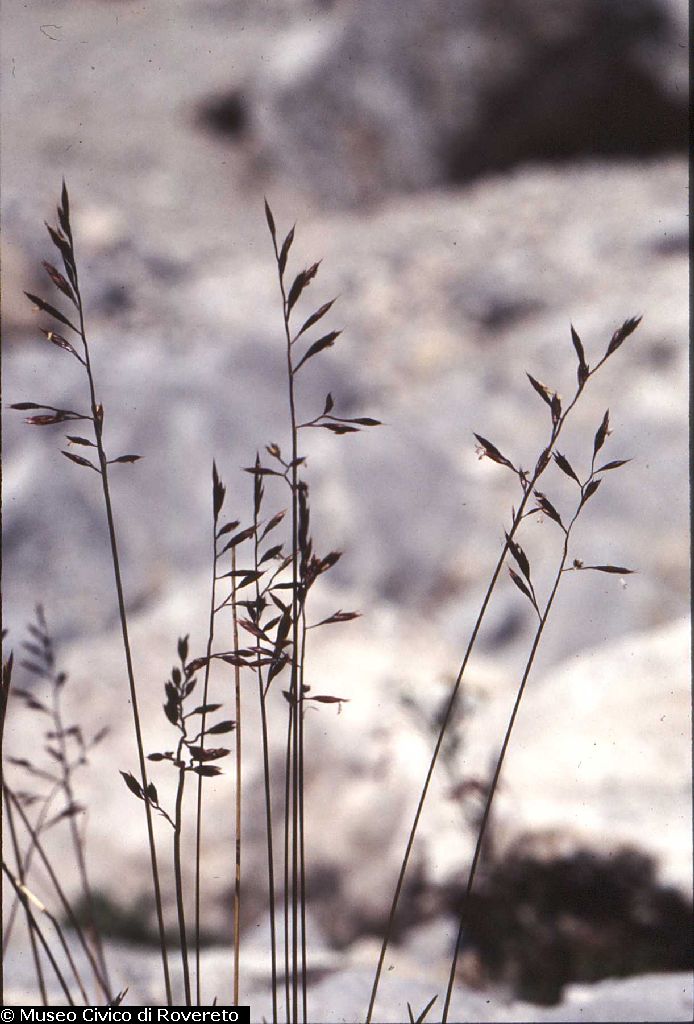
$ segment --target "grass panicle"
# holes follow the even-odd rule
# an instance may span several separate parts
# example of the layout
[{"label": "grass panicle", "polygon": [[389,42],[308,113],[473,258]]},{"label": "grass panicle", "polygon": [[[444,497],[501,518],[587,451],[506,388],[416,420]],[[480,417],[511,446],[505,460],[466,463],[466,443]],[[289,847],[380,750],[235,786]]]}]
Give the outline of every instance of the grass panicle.
[{"label": "grass panicle", "polygon": [[[206,812],[204,779],[221,775],[221,762],[233,753],[217,739],[234,732],[233,809],[234,860],[231,986],[235,1003],[241,998],[242,843],[244,832],[244,759],[254,738],[241,723],[246,679],[257,689],[267,863],[267,905],[270,925],[269,960],[273,1024],[308,1024],[309,937],[307,931],[309,837],[306,827],[306,776],[312,759],[305,712],[310,705],[343,705],[344,696],[313,692],[306,679],[312,629],[353,621],[360,613],[341,609],[314,622],[310,597],[314,585],[339,562],[340,551],[318,554],[313,536],[307,453],[303,444],[317,428],[341,437],[380,425],[377,419],[339,415],[332,391],[317,409],[306,410],[300,386],[313,360],[338,344],[343,332],[325,325],[336,299],[306,305],[321,266],[319,261],[290,272],[296,249],[296,227],[281,238],[269,203],[264,203],[279,291],[286,410],[277,428],[285,443],[268,442],[244,471],[252,477],[252,514],[246,522],[225,517],[226,489],[215,462],[212,466],[211,571],[207,633],[202,654],[192,658],[187,634],[178,640],[177,659],[164,685],[164,715],[176,734],[170,748],[145,755],[110,487],[110,467],[135,463],[141,456],[128,453],[108,457],[105,440],[105,410],[98,397],[79,281],[67,188],[63,185],[55,227],[47,226],[62,269],[45,260],[43,267],[60,297],[60,307],[30,292],[27,298],[52,324],[41,328],[46,341],[79,363],[86,380],[87,409],[61,408],[25,400],[14,404],[31,426],[65,426],[69,446],[61,453],[73,464],[100,476],[136,742],[138,772],[120,771],[126,787],[144,806],[166,1003],[173,1002],[153,818],[156,814],[171,828],[173,881],[185,1006],[204,1005],[201,949]],[[475,846],[460,907],[440,1021],[447,1024],[471,893],[480,862],[487,856],[492,807],[522,701],[558,591],[568,573],[593,572],[624,576],[633,570],[576,556],[572,550],[573,528],[608,476],[630,460],[605,460],[603,452],[611,428],[607,411],[596,429],[586,470],[574,467],[559,446],[565,426],[589,382],[640,325],[636,316],[614,331],[602,354],[591,366],[578,331],[570,327],[577,386],[567,402],[533,374],[527,374],[532,400],[547,419],[546,434],[530,468],[524,468],[483,434],[475,434],[478,455],[514,475],[520,491],[453,684],[434,723],[434,744],[401,861],[373,977],[365,1023],[373,1022],[382,973],[430,785],[440,759],[450,770],[455,758],[454,718],[469,661],[499,581],[507,579],[534,613],[532,638],[506,729],[490,780],[455,778],[457,788],[480,799]],[[86,742],[78,725],[66,725],[61,696],[67,677],[59,670],[43,611],[39,609],[24,647],[23,669],[35,678],[29,687],[14,686],[12,654],[3,662],[0,721],[2,731],[9,693],[47,723],[44,764],[25,758],[3,759],[30,780],[27,789],[12,788],[2,777],[3,823],[9,826],[14,868],[3,859],[3,873],[14,896],[3,934],[3,953],[19,912],[24,911],[38,993],[47,1006],[46,958],[69,1005],[90,999],[58,920],[29,888],[38,860],[91,968],[98,998],[120,1006],[128,990],[112,994],[91,892],[75,775],[102,734]],[[69,828],[87,919],[82,928],[46,849],[45,835],[61,821]],[[521,542],[529,519],[537,518],[560,539],[548,586]],[[284,707],[283,763],[271,763],[270,711],[274,705]],[[166,763],[176,772],[174,804],[166,808],[148,771],[159,772]],[[194,834],[195,849],[192,894],[186,891],[181,845],[189,828]],[[213,665],[233,670],[227,701],[212,697]],[[439,998],[435,994],[418,1014],[408,1002],[409,1024],[428,1021]],[[187,780],[195,775],[194,811],[186,815]],[[277,850],[273,831],[282,800],[282,850]],[[55,958],[53,942],[62,950],[69,972]],[[572,488],[573,505],[554,490]],[[235,709],[223,718],[225,702]],[[192,925],[185,914],[193,906]]]},{"label": "grass panicle", "polygon": [[[478,455],[506,468],[517,477],[521,492],[518,508],[513,510],[512,520],[490,579],[447,702],[408,836],[396,883],[373,980],[366,1017],[366,1024],[371,1024],[386,953],[390,943],[406,875],[431,781],[448,731],[453,718],[466,669],[508,553],[513,554],[516,534],[525,516],[528,504],[536,501],[538,509],[551,519],[558,520],[558,513],[548,498],[537,488],[541,478],[557,452],[556,447],[564,426],[590,380],[639,325],[641,317],[627,319],[613,334],[604,353],[592,367],[587,363],[582,342],[575,329],[571,326],[571,337],[577,360],[577,387],[571,399],[565,407],[559,394],[529,375],[530,384],[548,408],[550,419],[548,438],[539,453],[532,472],[517,466],[491,441],[476,433]],[[524,582],[514,570],[511,576],[515,585],[525,592],[526,588],[536,611],[540,615],[529,580]],[[599,480],[593,479],[587,487],[584,502],[598,489]],[[597,435],[594,445],[594,459],[599,449]]]},{"label": "grass panicle", "polygon": [[[65,275],[46,260],[43,265],[50,279],[75,311],[68,316],[42,298],[30,293],[25,293],[34,307],[68,329],[79,341],[80,351],[66,338],[51,328],[43,328],[47,340],[76,359],[84,369],[88,388],[89,413],[79,412],[25,402],[15,404],[12,408],[35,413],[25,420],[30,425],[46,426],[77,421],[91,422],[93,439],[77,435],[69,435],[68,440],[73,444],[95,450],[97,462],[64,449],[61,453],[79,467],[89,468],[100,476],[102,488],[116,591],[142,788],[146,792],[148,783],[137,690],[134,673],[116,531],[109,486],[109,465],[136,462],[140,455],[123,454],[110,459],[106,452],[104,438],[105,410],[97,395],[85,322],[85,312],[79,283],[78,268],[71,221],[68,191],[63,180],[56,227],[46,225],[50,237],[61,258]],[[156,911],[167,1004],[172,1000],[158,864],[150,804],[144,801]]]},{"label": "grass panicle", "polygon": [[577,521],[603,480],[601,473],[625,464],[628,460],[618,460],[596,468],[596,458],[607,437],[610,413],[606,413],[595,437],[589,473],[583,482],[564,456],[554,452],[555,462],[563,473],[577,485],[578,489],[573,515],[565,522],[555,505],[542,492],[534,491],[538,506],[524,513],[524,518],[538,514],[555,524],[563,533],[562,548],[548,597],[541,612],[531,579],[530,561],[519,543],[507,536],[507,550],[522,573],[522,578],[509,566],[509,574],[520,591],[530,602],[538,616],[538,623],[524,669],[485,801],[465,890],[463,902],[459,914],[459,925],[450,967],[442,1018],[442,1024],[447,1024],[456,976],[457,965],[465,928],[467,904],[473,887],[479,861],[483,850],[493,802],[512,733],[522,700],[551,610],[565,573],[590,570],[622,576],[632,574],[633,570],[613,565],[587,565],[577,557],[568,566],[571,535]]}]

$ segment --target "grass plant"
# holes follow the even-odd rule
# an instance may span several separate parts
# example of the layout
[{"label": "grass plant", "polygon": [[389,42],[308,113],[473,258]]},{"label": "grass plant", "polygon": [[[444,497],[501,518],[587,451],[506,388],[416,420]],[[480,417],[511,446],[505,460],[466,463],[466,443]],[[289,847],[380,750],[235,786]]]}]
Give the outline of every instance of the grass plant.
[{"label": "grass plant", "polygon": [[[83,367],[88,388],[89,412],[78,412],[30,402],[16,403],[13,408],[33,413],[26,420],[31,425],[46,426],[64,423],[91,422],[93,440],[76,434],[67,436],[71,444],[96,450],[97,464],[71,451],[63,450],[63,455],[79,467],[92,469],[100,476],[106,517],[133,721],[143,791],[147,790],[148,782],[137,689],[134,673],[116,531],[109,481],[109,465],[136,462],[140,456],[126,454],[110,459],[107,455],[104,442],[105,409],[98,399],[85,322],[85,314],[79,282],[78,268],[70,216],[70,206],[67,188],[64,181],[55,226],[46,225],[50,237],[62,260],[65,275],[47,260],[42,264],[53,284],[72,306],[77,314],[77,324],[57,308],[36,295],[26,293],[31,303],[79,339],[78,349],[64,336],[51,328],[42,329],[46,339],[75,358]],[[148,801],[144,801],[153,885],[167,1004],[172,1000],[164,926],[160,883],[151,809]]]},{"label": "grass plant", "polygon": [[[525,557],[514,538],[524,519],[538,511],[561,524],[560,517],[547,497],[537,487],[547,468],[554,463],[567,475],[579,482],[567,460],[557,451],[556,446],[566,422],[590,380],[639,325],[640,318],[631,318],[615,331],[604,354],[591,369],[586,359],[583,344],[576,330],[571,327],[571,338],[577,361],[577,388],[568,405],[564,409],[560,396],[528,373],[529,383],[548,408],[551,420],[548,439],[538,455],[532,472],[516,466],[493,443],[481,435],[475,434],[479,458],[486,458],[508,469],[517,477],[521,492],[518,508],[512,511],[512,520],[485,593],[447,703],[421,791],[399,871],[375,971],[366,1017],[366,1024],[371,1024],[386,954],[391,940],[408,867],[430,786],[447,734],[451,728],[465,673],[491,600],[509,553],[518,560],[522,575],[511,569],[511,577],[516,586],[529,598],[542,622]],[[474,881],[474,873],[489,814],[487,809],[480,827],[480,834],[471,875]],[[592,495],[600,484],[600,478],[595,478],[593,461],[590,480],[586,484],[585,501]],[[529,659],[528,673],[544,627],[543,623]],[[490,808],[498,780],[498,772],[488,798]],[[607,434],[607,413],[603,425],[602,444]],[[603,471],[624,464],[620,462],[603,467]],[[526,509],[530,502],[536,502],[536,508]],[[448,1012],[449,996],[443,1013]],[[503,752],[498,769],[503,761]]]},{"label": "grass plant", "polygon": [[[62,453],[73,463],[100,475],[137,750],[138,772],[120,771],[128,790],[144,805],[166,1003],[173,1001],[153,816],[158,814],[172,829],[173,892],[185,1006],[204,1005],[202,894],[205,848],[205,779],[220,775],[222,759],[233,765],[233,877],[231,990],[237,1003],[242,992],[241,948],[244,752],[255,741],[262,751],[270,937],[268,954],[273,1024],[308,1024],[309,937],[307,933],[308,882],[305,789],[311,750],[305,715],[310,703],[339,706],[345,698],[329,693],[314,693],[306,683],[311,630],[356,619],[358,613],[339,611],[313,622],[310,595],[314,586],[340,559],[340,551],[317,555],[312,536],[305,433],[319,428],[341,436],[379,425],[375,418],[338,416],[332,392],[318,411],[305,411],[300,386],[307,362],[334,346],[342,332],[322,327],[335,299],[299,314],[321,265],[317,261],[291,275],[287,269],[294,252],[295,228],[282,237],[267,201],[264,208],[277,275],[282,343],[279,353],[286,373],[286,412],[277,427],[287,438],[284,448],[272,440],[245,470],[253,480],[248,523],[223,517],[227,490],[214,461],[211,494],[212,556],[207,633],[199,656],[192,657],[188,634],[177,641],[177,661],[164,685],[164,714],[178,736],[170,749],[147,754],[138,703],[109,480],[110,465],[137,462],[137,455],[107,456],[104,433],[105,411],[97,396],[78,275],[67,188],[63,185],[56,227],[47,230],[61,257],[65,274],[48,262],[43,264],[54,286],[74,308],[73,319],[40,297],[28,295],[35,307],[61,326],[42,331],[48,341],[76,359],[84,369],[90,405],[87,413],[24,401],[14,404],[34,427],[88,422],[93,436],[67,435],[71,445],[90,450],[96,461],[67,449]],[[595,434],[589,469],[581,476],[557,447],[566,423],[589,382],[639,325],[632,317],[614,333],[603,355],[590,367],[578,332],[571,328],[577,384],[569,402],[531,375],[527,376],[548,417],[547,434],[530,470],[517,465],[484,436],[477,434],[478,454],[515,475],[520,491],[457,674],[445,704],[395,885],[365,1016],[366,1024],[373,1021],[385,958],[392,939],[410,861],[434,772],[455,724],[455,714],[466,670],[505,565],[512,583],[532,608],[537,622],[493,774],[486,790],[441,1012],[442,1024],[448,1021],[469,897],[485,845],[494,798],[520,706],[556,596],[567,573],[589,571],[625,575],[625,567],[586,563],[571,553],[572,529],[607,474],[626,464],[623,459],[597,464],[610,429],[607,412]],[[17,793],[3,781],[3,801],[16,863],[14,872],[4,860],[2,869],[17,900],[5,927],[8,941],[19,906],[24,909],[39,993],[45,1005],[47,997],[41,954],[45,955],[70,1006],[75,998],[34,911],[47,913],[83,1001],[89,999],[57,921],[27,888],[35,854],[45,868],[67,921],[74,927],[92,970],[99,998],[118,1006],[125,993],[113,997],[93,905],[73,777],[89,748],[76,727],[65,727],[60,698],[66,677],[57,670],[50,636],[41,610],[26,649],[31,660],[24,666],[52,689],[52,706],[44,704],[33,689],[15,689],[15,698],[52,721],[48,747],[59,768],[48,772],[28,761],[13,764],[50,787],[42,795]],[[86,934],[77,921],[41,838],[58,819],[68,822],[89,920]],[[527,520],[539,516],[558,530],[561,543],[547,595],[538,595],[535,572],[518,537]],[[286,706],[284,778],[272,777],[269,702]],[[576,490],[573,510],[563,515],[539,484],[550,467]],[[173,808],[164,807],[146,764],[170,765],[177,775]],[[241,727],[247,680],[257,690],[260,725],[257,739]],[[181,845],[188,828],[195,838],[192,894],[188,892]],[[4,720],[13,668],[12,656],[3,664],[1,724]],[[407,1004],[410,1023],[426,1021],[438,1001],[437,993],[418,1014]],[[274,839],[277,794],[283,795],[281,854]],[[270,486],[281,499],[275,512],[267,512],[266,491]],[[186,814],[189,778],[196,775],[193,813]],[[233,734],[234,750],[214,745],[223,734]],[[221,699],[214,692],[223,678],[211,670],[228,667]],[[56,794],[63,793],[64,809],[50,817]],[[25,810],[34,804],[40,810],[32,824]],[[18,820],[28,839],[23,851],[18,836]],[[66,329],[77,337],[76,345],[58,332]],[[231,637],[229,646],[218,649],[219,636]]]}]

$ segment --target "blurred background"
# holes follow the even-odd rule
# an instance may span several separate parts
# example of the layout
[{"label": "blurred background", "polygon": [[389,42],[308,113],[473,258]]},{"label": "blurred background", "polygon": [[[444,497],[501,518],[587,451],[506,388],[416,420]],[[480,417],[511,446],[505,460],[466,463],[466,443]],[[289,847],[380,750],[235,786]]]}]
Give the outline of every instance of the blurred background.
[{"label": "blurred background", "polygon": [[[569,398],[576,388],[572,322],[593,365],[625,318],[643,314],[643,324],[597,375],[571,417],[562,451],[586,472],[595,431],[610,408],[606,457],[634,461],[605,480],[576,533],[575,557],[637,569],[636,575],[575,574],[567,578],[547,629],[507,761],[462,957],[460,1019],[529,1019],[519,1004],[475,1003],[472,987],[493,985],[494,997],[548,1003],[574,998],[570,983],[688,968],[691,958],[691,707],[689,687],[687,13],[684,0],[151,0],[39,0],[4,6],[2,47],[3,401],[3,618],[15,650],[41,601],[69,678],[65,703],[87,733],[111,729],[78,782],[87,807],[90,869],[124,982],[143,998],[157,990],[156,954],[131,957],[127,943],[152,937],[142,815],[116,773],[136,765],[101,495],[93,477],[62,458],[63,431],[25,426],[11,402],[85,405],[78,364],[44,340],[24,289],[56,300],[39,272],[63,175],[70,191],[80,273],[110,452],[139,452],[142,462],[113,469],[113,493],[149,750],[171,738],[160,704],[179,634],[203,649],[208,592],[212,458],[227,484],[229,513],[250,514],[250,478],[241,471],[268,442],[288,445],[281,308],[262,198],[267,195],[281,234],[297,223],[292,270],[322,258],[304,313],[339,294],[330,324],[345,330],[336,347],[302,372],[299,408],[312,417],[331,390],[338,414],[376,416],[385,426],[342,439],[314,430],[305,440],[316,545],[345,552],[315,603],[315,615],[356,608],[362,619],[313,634],[311,682],[350,699],[340,714],[324,707],[307,723],[310,938],[317,953],[314,997],[328,1015],[339,979],[342,1005],[366,1006],[370,969],[440,716],[518,496],[511,474],[476,454],[473,430],[489,438],[515,463],[531,467],[549,429],[547,410],[527,382],[526,371]],[[488,780],[532,637],[534,612],[509,579],[499,584],[469,669],[458,721],[424,816],[389,973],[382,1018],[444,973],[479,812],[475,792]],[[246,747],[246,983],[255,1007],[266,998],[261,763],[256,743]],[[208,885],[204,898],[214,988],[222,1000],[230,979],[219,947],[231,933],[231,777],[209,786],[213,828],[206,837]],[[560,552],[554,524],[528,519],[521,535],[541,591]],[[5,729],[8,753],[40,758],[42,721],[16,701]],[[559,508],[570,508],[570,481],[552,470],[544,488]],[[284,702],[278,693],[272,740],[281,761]],[[16,992],[31,984],[26,958],[14,958]],[[55,853],[73,885],[69,851],[55,834]],[[220,700],[229,700],[230,680],[222,673],[212,679]]]}]

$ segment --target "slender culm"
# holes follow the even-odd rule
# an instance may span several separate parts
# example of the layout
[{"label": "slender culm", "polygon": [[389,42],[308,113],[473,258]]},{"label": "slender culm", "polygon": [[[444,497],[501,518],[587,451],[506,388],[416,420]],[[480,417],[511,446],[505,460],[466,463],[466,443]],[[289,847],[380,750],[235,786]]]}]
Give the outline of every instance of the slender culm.
[{"label": "slender culm", "polygon": [[[233,940],[234,955],[233,978],[234,1004],[239,1005],[240,942],[241,896],[241,853],[242,831],[242,759],[241,688],[240,665],[237,663],[234,667],[234,691],[236,722],[235,806],[234,832],[235,836],[234,846],[235,856],[234,891]],[[238,623],[236,546],[232,551],[231,597],[234,652],[239,650],[239,630]]]},{"label": "slender culm", "polygon": [[[109,483],[109,463],[103,441],[104,407],[98,402],[92,367],[71,224],[68,193],[64,181],[58,210],[58,228],[48,228],[52,241],[62,256],[67,279],[49,264],[45,266],[51,280],[72,303],[78,314],[77,326],[52,306],[35,296],[27,294],[34,305],[64,324],[80,338],[82,345],[81,356],[68,341],[52,331],[45,332],[49,340],[72,354],[83,365],[88,383],[90,412],[88,416],[69,410],[50,409],[50,414],[30,417],[27,422],[37,424],[57,423],[73,420],[90,420],[94,431],[94,442],[85,442],[97,449],[98,467],[87,459],[69,452],[64,453],[73,463],[91,468],[100,475],[102,487],[124,653],[142,786],[146,792],[148,783],[137,691],[134,673],[116,532]],[[144,801],[159,938],[167,1001],[170,1006],[172,1000],[159,874],[151,810],[148,802]],[[113,461],[133,462],[138,456],[124,455]],[[17,408],[48,408],[21,402]]]},{"label": "slender culm", "polygon": [[557,394],[548,393],[542,396],[550,407],[552,418],[551,432],[548,444],[542,449],[533,472],[530,476],[517,469],[486,439],[476,434],[482,454],[509,468],[518,475],[523,493],[486,591],[460,666],[450,693],[418,802],[398,876],[374,976],[366,1018],[366,1024],[371,1024],[385,956],[389,945],[408,866],[431,781],[457,701],[466,669],[510,546],[521,523],[527,506],[542,475],[549,464],[562,428],[581,395],[587,382],[638,326],[640,318],[636,317],[628,320],[614,333],[604,355],[592,369],[588,366],[580,339],[572,326],[571,334],[578,361],[576,392],[564,412]]},{"label": "slender culm", "polygon": [[[203,706],[207,706],[212,648],[214,640],[216,607],[216,592],[218,557],[218,523],[225,496],[225,489],[218,475],[216,466],[213,462],[212,475],[213,482],[212,493],[213,516],[212,527],[212,572],[208,630],[203,687]],[[202,777],[198,775],[196,801],[195,862],[194,895],[194,943],[195,953],[196,999],[197,1006],[202,1004],[201,991],[201,949],[200,920],[202,831]],[[206,712],[203,712],[201,720],[201,746],[204,746],[206,727]]]}]

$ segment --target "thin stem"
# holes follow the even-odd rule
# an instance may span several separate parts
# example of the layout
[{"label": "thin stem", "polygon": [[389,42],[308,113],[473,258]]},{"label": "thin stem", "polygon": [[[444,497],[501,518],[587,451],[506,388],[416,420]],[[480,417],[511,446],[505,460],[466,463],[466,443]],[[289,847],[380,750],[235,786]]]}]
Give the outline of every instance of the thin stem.
[{"label": "thin stem", "polygon": [[[185,1006],[191,1006],[191,989],[188,959],[187,936],[183,891],[181,855],[182,809],[186,770],[185,765],[180,765],[175,808],[174,845],[174,864],[177,910],[185,1000]],[[181,762],[185,732],[178,744],[177,761]]]},{"label": "thin stem", "polygon": [[[4,849],[4,761],[2,757],[4,729],[11,684],[13,664],[13,655],[11,651],[7,659],[2,658],[0,681],[0,850]],[[4,888],[3,879],[0,874],[0,935],[2,939],[2,955],[0,955],[0,1005],[4,1005],[4,954],[6,938],[4,927],[5,915]],[[2,476],[0,472],[0,524],[2,517]],[[0,364],[0,388],[2,370]]]},{"label": "thin stem", "polygon": [[458,958],[464,930],[465,912],[474,881],[490,816],[493,801],[512,732],[525,689],[546,624],[560,584],[567,559],[570,534],[577,512],[569,527],[565,529],[565,534],[562,555],[551,591],[536,631],[498,758],[486,801],[470,869],[461,911],[458,931],[450,971],[441,1024],[447,1024],[450,1005],[455,979]]},{"label": "thin stem", "polygon": [[[40,903],[42,911],[51,922],[56,932],[58,939],[74,977],[85,1005],[89,1003],[88,995],[60,925],[53,915]],[[8,789],[7,792],[12,798],[5,803],[12,836],[15,857],[19,865],[19,850],[17,842],[12,811],[12,803],[19,807],[15,797]],[[29,892],[23,881],[24,892]]]},{"label": "thin stem", "polygon": [[[30,836],[36,848],[37,852],[54,888],[66,915],[80,942],[92,970],[96,977],[100,980],[99,969],[91,949],[72,907],[54,870],[39,838],[28,819],[17,797],[7,786],[3,783],[3,794],[7,806],[11,805],[17,812],[25,829]],[[89,1001],[85,993],[85,1002]]]},{"label": "thin stem", "polygon": [[[69,815],[69,826],[87,912],[89,932],[99,967],[99,971],[95,976],[97,982],[108,1002],[112,999],[107,969],[100,934],[96,925],[92,893],[87,871],[83,839],[80,835],[75,813]],[[62,759],[63,778],[62,784],[69,809],[75,805],[74,792],[72,786],[71,769],[63,725],[60,703],[60,688],[54,681],[53,690],[54,699],[53,708],[53,716]]]},{"label": "thin stem", "polygon": [[[75,292],[79,315],[79,332],[84,348],[84,363],[89,385],[91,411],[99,462],[117,596],[120,621],[135,732],[142,787],[144,793],[148,787],[148,781],[137,694],[127,620],[115,526],[109,488],[108,463],[103,444],[103,409],[97,402],[88,344],[86,335],[83,305],[78,280],[75,259]],[[148,800],[144,800],[156,910],[167,1003],[172,1005],[172,998],[159,874],[151,808]]]},{"label": "thin stem", "polygon": [[[305,853],[304,796],[304,715],[302,702],[300,709],[298,721],[299,771],[299,816],[300,897],[301,919],[301,966],[303,1023],[307,1024],[308,1019],[307,1008],[307,948],[306,925],[306,886]],[[307,632],[305,610],[305,604],[302,604],[301,615],[301,648],[299,682],[299,688],[302,696],[304,692],[304,670]]]},{"label": "thin stem", "polygon": [[[49,811],[51,803],[61,787],[60,783],[56,782],[53,788],[45,798],[34,827],[38,836],[40,834]],[[15,895],[3,934],[2,953],[4,955],[10,940],[20,902]],[[35,848],[34,841],[30,840],[19,874],[28,875]]]},{"label": "thin stem", "polygon": [[465,672],[485,615],[512,540],[523,518],[525,508],[537,483],[550,461],[552,453],[566,420],[580,397],[588,380],[600,369],[607,357],[603,357],[587,375],[585,381],[579,384],[572,400],[553,427],[548,445],[543,449],[530,480],[523,487],[523,495],[488,585],[462,661],[452,688],[419,798],[413,822],[409,832],[404,855],[398,876],[377,964],[366,1017],[366,1024],[371,1024],[379,985],[386,953],[391,939],[396,915],[412,850],[431,781],[449,724],[452,718]]},{"label": "thin stem", "polygon": [[[198,775],[196,806],[196,838],[194,894],[195,910],[194,932],[196,983],[196,1003],[201,1006],[201,983],[200,898],[202,829],[202,777]],[[214,639],[217,563],[217,528],[218,516],[213,514],[213,533],[212,540],[213,550],[210,606],[203,688],[203,706],[207,704],[212,648]],[[206,719],[206,712],[201,715],[201,730],[200,745],[204,746]]]},{"label": "thin stem", "polygon": [[[27,924],[33,961],[42,1002],[44,1006],[48,1006],[44,977],[37,946],[35,933],[31,926],[27,909],[25,904],[25,913],[27,913]],[[23,865],[18,842],[11,804],[8,800],[5,805],[14,857],[17,867],[17,874],[20,885],[25,887],[26,881],[25,869]]]},{"label": "thin stem", "polygon": [[298,585],[298,436],[292,356],[292,345],[287,298],[276,242],[273,234],[273,244],[277,264],[279,284],[282,298],[286,348],[289,411],[290,415],[292,455],[291,464],[291,489],[292,499],[291,522],[292,548],[292,656],[290,694],[295,704],[295,716],[290,711],[289,722],[289,733],[291,752],[291,866],[292,910],[292,946],[291,977],[293,1022],[298,1023],[298,880],[299,778],[299,744],[296,739],[299,734],[303,697],[298,688],[299,671],[298,666],[300,637],[299,630]]},{"label": "thin stem", "polygon": [[[2,863],[2,869],[8,879],[25,910],[29,924],[39,941],[56,975],[57,979],[70,1006],[75,1005],[65,979],[46,940],[41,931],[29,906],[28,890],[15,879],[3,858]],[[39,904],[41,910],[49,916],[44,906]]]},{"label": "thin stem", "polygon": [[294,708],[290,701],[287,729],[287,742],[285,764],[284,824],[284,927],[286,1016],[287,1024],[291,1024],[291,983],[290,960],[290,933],[289,892],[290,858],[289,854],[290,842],[290,810],[291,788],[291,764],[293,729]]},{"label": "thin stem", "polygon": [[[236,765],[235,832],[235,874],[234,897],[234,969],[233,980],[234,1004],[239,1005],[240,938],[241,886],[241,836],[242,786],[242,735],[241,712],[240,666],[236,664],[234,668],[235,684],[236,742]],[[239,641],[236,572],[236,547],[232,547],[232,605],[234,650],[239,650]]]},{"label": "thin stem", "polygon": [[[256,670],[258,679],[263,759],[267,843],[269,908],[270,914],[271,966],[272,1004],[273,1024],[278,1023],[277,996],[277,960],[276,937],[274,865],[272,823],[272,809],[266,698],[260,653],[258,654]],[[259,563],[258,515],[259,509],[257,501],[254,506],[254,571],[258,573]],[[257,615],[259,621],[261,612],[259,579],[256,579],[255,586]]]}]

